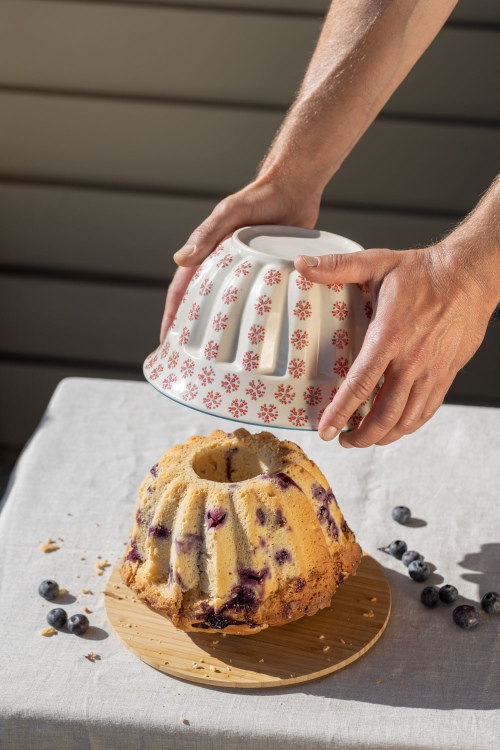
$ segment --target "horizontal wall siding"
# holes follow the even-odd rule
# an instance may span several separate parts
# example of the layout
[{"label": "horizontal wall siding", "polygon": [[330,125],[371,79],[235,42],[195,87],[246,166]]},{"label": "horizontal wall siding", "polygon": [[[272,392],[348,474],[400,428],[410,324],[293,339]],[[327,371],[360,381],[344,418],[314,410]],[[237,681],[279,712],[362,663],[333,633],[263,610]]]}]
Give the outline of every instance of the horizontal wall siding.
[{"label": "horizontal wall siding", "polygon": [[140,366],[147,355],[158,345],[161,320],[166,292],[159,289],[64,281],[33,277],[15,277],[0,275],[0,337],[3,351],[11,355],[30,355],[47,358],[96,362],[108,367],[112,364]]},{"label": "horizontal wall siding", "polygon": [[[85,184],[116,185],[173,192],[228,193],[238,189],[251,179],[281,121],[279,114],[259,111],[203,106],[136,103],[52,96],[3,93],[0,97],[0,176],[59,180]],[[324,191],[324,201],[460,213],[469,211],[497,173],[498,131],[494,128],[448,126],[423,123],[375,121]]]},{"label": "horizontal wall siding", "polygon": [[[73,376],[142,379],[142,360],[157,345],[167,283],[175,271],[172,255],[221,198],[245,185],[254,175],[295,94],[316,43],[328,0],[6,0],[0,4],[0,390],[9,397],[0,398],[0,464],[18,451],[35,428],[58,381]],[[500,120],[497,73],[500,68],[500,0],[459,0],[451,18],[325,190],[318,227],[353,238],[364,246],[412,247],[426,245],[446,233],[474,204],[498,171]],[[447,399],[467,403],[500,403],[500,324],[493,322],[478,353],[456,377]]]},{"label": "horizontal wall siding", "polygon": [[[215,204],[215,200],[134,194],[26,185],[0,184],[0,264],[19,269],[35,268],[49,272],[71,272],[75,274],[103,274],[120,278],[145,279],[162,283],[171,278],[177,267],[172,259],[173,253],[183,245],[192,231],[209,215]],[[365,247],[382,246],[400,249],[428,244],[449,230],[455,221],[449,219],[382,212],[322,208],[317,225],[324,230],[350,237]]]},{"label": "horizontal wall siding", "polygon": [[[228,9],[238,12],[249,12],[256,11],[272,13],[295,13],[303,15],[312,14],[324,14],[330,6],[330,0],[108,0],[109,4],[116,5],[126,4],[137,5],[154,5],[171,7],[196,8],[205,8]],[[498,0],[460,0],[452,14],[452,19],[459,21],[475,23],[489,23],[500,22],[500,9]],[[74,0],[63,0],[67,2],[74,2]],[[87,0],[91,3],[96,0]]]},{"label": "horizontal wall siding", "polygon": [[[317,19],[271,16],[263,22],[262,16],[221,12],[183,10],[179,8],[54,2],[38,0],[15,1],[0,4],[0,85],[127,96],[222,102],[286,108],[291,103],[315,46],[321,25]],[[442,31],[386,106],[385,112],[440,117],[459,117],[482,119],[500,118],[500,99],[497,95],[500,48],[498,33],[450,28]]]}]

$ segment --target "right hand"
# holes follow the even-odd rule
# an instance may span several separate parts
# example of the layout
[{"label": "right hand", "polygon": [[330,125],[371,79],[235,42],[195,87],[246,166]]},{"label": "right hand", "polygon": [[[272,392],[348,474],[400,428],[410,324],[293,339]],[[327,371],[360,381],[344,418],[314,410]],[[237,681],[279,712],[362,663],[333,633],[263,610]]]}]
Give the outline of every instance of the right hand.
[{"label": "right hand", "polygon": [[207,219],[192,233],[184,246],[174,254],[174,260],[179,266],[168,289],[159,342],[163,342],[191,279],[199,266],[217,246],[239,228],[250,225],[273,224],[313,228],[318,218],[321,196],[304,195],[288,186],[284,186],[276,180],[258,178],[241,190],[227,197],[218,204]]}]

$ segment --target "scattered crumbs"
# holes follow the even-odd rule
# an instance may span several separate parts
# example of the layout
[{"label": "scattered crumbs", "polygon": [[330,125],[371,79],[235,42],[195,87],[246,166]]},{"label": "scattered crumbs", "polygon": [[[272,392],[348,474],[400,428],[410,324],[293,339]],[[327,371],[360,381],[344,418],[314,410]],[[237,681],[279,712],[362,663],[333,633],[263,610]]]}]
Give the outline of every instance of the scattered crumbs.
[{"label": "scattered crumbs", "polygon": [[129,545],[128,544],[128,543],[129,542],[125,541],[121,543],[125,546]]},{"label": "scattered crumbs", "polygon": [[292,674],[290,674],[290,677],[292,678],[295,676]]},{"label": "scattered crumbs", "polygon": [[202,676],[207,677],[211,676],[210,675],[206,673]]},{"label": "scattered crumbs", "polygon": [[88,607],[84,607],[84,612],[87,614],[91,614],[92,612]]},{"label": "scattered crumbs", "polygon": [[264,663],[265,660],[262,658],[260,660],[259,658],[259,663]]},{"label": "scattered crumbs", "polygon": [[95,652],[91,652],[83,656],[85,657],[85,658],[93,663],[101,659],[100,655],[99,655]]},{"label": "scattered crumbs", "polygon": [[64,542],[64,539],[60,537],[57,537],[57,540],[61,542]]},{"label": "scattered crumbs", "polygon": [[151,637],[147,640],[151,641],[155,640]]},{"label": "scattered crumbs", "polygon": [[227,634],[226,633],[222,633],[222,636],[225,637],[226,637]]},{"label": "scattered crumbs", "polygon": [[372,618],[375,616],[373,610],[370,609],[368,612],[363,613],[363,616],[368,618]]},{"label": "scattered crumbs", "polygon": [[329,662],[332,660],[329,658],[328,658],[325,660]]},{"label": "scattered crumbs", "polygon": [[331,648],[329,647],[331,646],[327,645],[322,648],[323,653],[324,652],[326,652]]},{"label": "scattered crumbs", "polygon": [[205,663],[205,660],[203,659],[198,660],[201,662],[199,663]]},{"label": "scattered crumbs", "polygon": [[82,561],[85,561],[86,558],[84,556],[80,556],[80,558],[78,558]]},{"label": "scattered crumbs", "polygon": [[97,555],[97,559],[101,559],[101,556],[99,555]]},{"label": "scattered crumbs", "polygon": [[65,587],[61,587],[59,590],[59,595],[62,596],[66,595],[68,592],[68,591]]},{"label": "scattered crumbs", "polygon": [[60,547],[56,544],[55,544],[51,538],[52,537],[48,537],[45,543],[39,546],[39,548],[42,552],[47,553],[58,550]]},{"label": "scattered crumbs", "polygon": [[[104,571],[104,569],[110,566],[110,563],[105,559],[99,559],[98,561],[94,563],[96,570],[96,574],[98,575],[102,575]],[[100,558],[100,556],[97,557]]]},{"label": "scattered crumbs", "polygon": [[401,686],[402,685],[405,685],[405,681],[400,681]]},{"label": "scattered crumbs", "polygon": [[382,680],[381,679],[377,679],[376,682],[376,684],[381,684],[382,682]]},{"label": "scattered crumbs", "polygon": [[50,637],[57,634],[57,630],[55,628],[51,627],[47,627],[39,631],[40,635],[47,637]]},{"label": "scattered crumbs", "polygon": [[132,628],[132,626],[129,622],[126,626],[128,628]]},{"label": "scattered crumbs", "polygon": [[377,597],[375,597],[373,596],[369,598],[369,601],[372,602],[377,602]]},{"label": "scattered crumbs", "polygon": [[340,643],[344,645],[346,644],[346,641],[342,638],[340,638]]},{"label": "scattered crumbs", "polygon": [[320,634],[319,639],[324,639],[325,637],[325,635],[321,635]]},{"label": "scattered crumbs", "polygon": [[92,595],[93,593],[90,589],[86,588],[82,588],[81,591],[82,594],[88,594]]},{"label": "scattered crumbs", "polygon": [[220,642],[217,640],[213,641],[212,640],[212,645],[216,645]]},{"label": "scattered crumbs", "polygon": [[221,670],[216,667],[213,665],[212,665],[208,668],[212,671],[216,673],[220,673]]},{"label": "scattered crumbs", "polygon": [[[168,665],[169,663],[168,661],[164,661],[163,663],[164,665]],[[179,693],[175,694],[178,695],[178,694]]]},{"label": "scattered crumbs", "polygon": [[[117,599],[118,600],[123,600],[123,597],[120,596],[112,592],[105,591],[102,593],[106,596]],[[132,601],[136,601],[135,599]]]},{"label": "scattered crumbs", "polygon": [[232,663],[232,659],[229,659],[229,662]]},{"label": "scattered crumbs", "polygon": [[187,725],[189,725],[189,722],[187,718],[181,716],[179,720],[184,724]]}]

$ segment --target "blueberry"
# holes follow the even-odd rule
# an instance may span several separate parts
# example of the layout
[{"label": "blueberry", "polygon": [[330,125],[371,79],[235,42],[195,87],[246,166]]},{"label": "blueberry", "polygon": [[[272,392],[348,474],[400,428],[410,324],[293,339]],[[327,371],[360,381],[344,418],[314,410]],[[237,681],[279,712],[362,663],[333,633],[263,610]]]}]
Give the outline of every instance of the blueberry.
[{"label": "blueberry", "polygon": [[460,627],[464,629],[470,629],[476,627],[479,623],[479,613],[473,606],[467,605],[462,605],[455,608],[452,614],[454,622]]},{"label": "blueberry", "polygon": [[59,586],[55,581],[51,580],[44,580],[39,586],[38,591],[41,596],[47,600],[51,601],[55,599],[59,594]]},{"label": "blueberry", "polygon": [[426,580],[429,576],[431,571],[427,563],[421,560],[415,560],[409,564],[408,569],[409,574],[412,579],[418,582],[422,582]]},{"label": "blueberry", "polygon": [[410,563],[416,560],[423,560],[423,556],[415,550],[407,550],[402,556],[402,561],[404,565],[408,567]]},{"label": "blueberry", "polygon": [[481,605],[484,611],[490,614],[500,614],[500,595],[495,592],[488,592],[482,597],[481,601]]},{"label": "blueberry", "polygon": [[430,608],[434,607],[438,604],[439,600],[439,592],[437,588],[433,586],[428,586],[423,589],[421,593],[421,602],[426,606]]},{"label": "blueberry", "polygon": [[62,629],[67,621],[67,614],[65,610],[61,608],[51,609],[47,614],[47,622],[53,627],[57,629]]},{"label": "blueberry", "polygon": [[67,625],[68,629],[72,634],[79,635],[83,635],[87,630],[89,626],[89,620],[85,615],[81,614],[76,614],[67,619]]},{"label": "blueberry", "polygon": [[458,591],[455,586],[449,585],[445,585],[440,588],[439,593],[439,597],[441,601],[448,604],[453,603],[456,599],[458,595]]},{"label": "blueberry", "polygon": [[405,542],[401,540],[395,540],[390,543],[388,547],[388,553],[398,559],[402,559],[402,555],[407,551],[407,546]]},{"label": "blueberry", "polygon": [[411,517],[411,512],[409,508],[405,506],[395,506],[392,511],[392,518],[397,522],[403,525],[407,524]]}]

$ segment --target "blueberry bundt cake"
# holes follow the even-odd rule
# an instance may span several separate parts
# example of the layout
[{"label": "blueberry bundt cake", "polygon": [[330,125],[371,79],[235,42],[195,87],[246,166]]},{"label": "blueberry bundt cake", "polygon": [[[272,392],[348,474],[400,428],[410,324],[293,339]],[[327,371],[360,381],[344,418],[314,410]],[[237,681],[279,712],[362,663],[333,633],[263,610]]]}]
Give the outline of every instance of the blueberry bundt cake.
[{"label": "blueberry bundt cake", "polygon": [[215,430],[208,437],[195,436],[167,451],[152,469],[140,487],[131,539],[120,570],[123,580],[141,600],[173,622],[181,630],[195,632],[219,632],[248,635],[270,626],[283,625],[328,606],[339,584],[356,571],[361,558],[361,550],[345,521],[327,481],[316,465],[291,441],[281,441],[270,433],[251,434],[245,429],[237,429],[233,434]]}]

